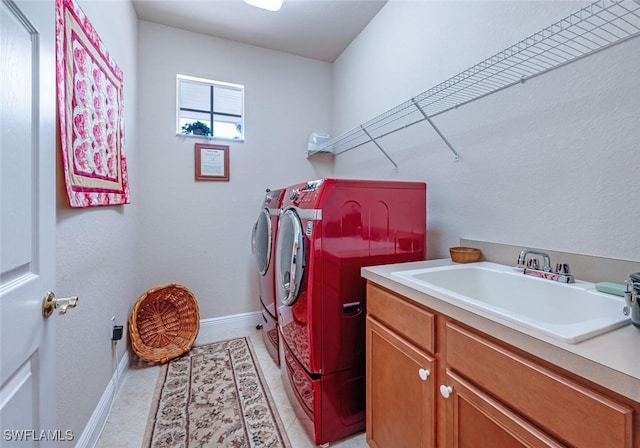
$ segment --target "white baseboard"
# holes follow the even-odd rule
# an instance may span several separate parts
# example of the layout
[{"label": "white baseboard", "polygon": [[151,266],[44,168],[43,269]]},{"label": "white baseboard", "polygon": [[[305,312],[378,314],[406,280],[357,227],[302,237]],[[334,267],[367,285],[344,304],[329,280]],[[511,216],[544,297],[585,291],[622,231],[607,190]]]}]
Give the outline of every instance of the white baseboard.
[{"label": "white baseboard", "polygon": [[92,448],[96,446],[100,435],[105,425],[119,389],[122,384],[124,377],[129,365],[129,353],[125,352],[116,369],[90,419],[75,446],[77,448]]},{"label": "white baseboard", "polygon": [[[116,396],[129,367],[129,353],[126,352],[120,362],[82,434],[76,444],[76,448],[94,448],[107,421]],[[253,312],[201,320],[199,333],[195,343],[199,341],[209,342],[213,340],[224,339],[234,332],[245,332],[256,327],[260,323],[262,318],[260,312]]]},{"label": "white baseboard", "polygon": [[197,344],[203,341],[208,342],[214,340],[225,338],[230,332],[239,331],[245,331],[249,329],[253,329],[262,322],[261,312],[252,312],[215,318],[206,319],[200,320],[200,328],[198,336],[195,342]]}]

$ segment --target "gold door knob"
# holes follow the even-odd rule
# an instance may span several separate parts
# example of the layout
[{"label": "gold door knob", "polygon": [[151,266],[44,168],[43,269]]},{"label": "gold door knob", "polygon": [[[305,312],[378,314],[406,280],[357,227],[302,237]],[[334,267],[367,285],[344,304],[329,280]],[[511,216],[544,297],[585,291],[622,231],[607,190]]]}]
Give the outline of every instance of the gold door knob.
[{"label": "gold door knob", "polygon": [[45,295],[43,300],[42,313],[44,318],[50,317],[54,310],[58,308],[60,316],[66,314],[68,308],[75,308],[79,300],[77,296],[74,296],[62,298],[56,298],[54,292],[48,291]]}]

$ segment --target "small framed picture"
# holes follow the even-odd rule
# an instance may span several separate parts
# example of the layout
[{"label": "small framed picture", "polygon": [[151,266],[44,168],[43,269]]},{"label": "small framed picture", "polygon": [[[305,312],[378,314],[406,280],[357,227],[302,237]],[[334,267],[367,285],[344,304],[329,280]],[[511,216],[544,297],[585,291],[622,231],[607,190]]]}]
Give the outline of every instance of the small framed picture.
[{"label": "small framed picture", "polygon": [[195,180],[225,181],[229,181],[229,146],[195,143]]}]

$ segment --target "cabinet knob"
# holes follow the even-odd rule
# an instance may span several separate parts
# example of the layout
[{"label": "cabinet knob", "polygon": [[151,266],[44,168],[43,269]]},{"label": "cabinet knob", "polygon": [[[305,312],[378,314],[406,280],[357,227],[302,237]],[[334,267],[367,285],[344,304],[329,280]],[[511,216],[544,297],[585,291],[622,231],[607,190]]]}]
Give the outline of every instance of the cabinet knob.
[{"label": "cabinet knob", "polygon": [[445,399],[449,397],[453,390],[454,389],[450,386],[442,385],[440,387],[440,392],[441,394]]},{"label": "cabinet knob", "polygon": [[430,374],[430,370],[421,368],[418,372],[421,380],[426,381],[428,378]]}]

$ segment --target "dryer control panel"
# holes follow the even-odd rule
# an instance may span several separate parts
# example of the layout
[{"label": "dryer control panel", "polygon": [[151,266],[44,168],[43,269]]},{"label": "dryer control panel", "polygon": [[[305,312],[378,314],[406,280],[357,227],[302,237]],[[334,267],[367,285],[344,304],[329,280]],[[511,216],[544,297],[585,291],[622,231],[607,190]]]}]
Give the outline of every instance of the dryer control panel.
[{"label": "dryer control panel", "polygon": [[306,183],[306,185],[301,191],[305,192],[318,190],[317,189],[322,185],[323,181],[324,180],[318,180],[314,181],[310,181]]},{"label": "dryer control panel", "polygon": [[317,199],[317,192],[319,192],[321,185],[322,187],[323,180],[316,180],[307,182],[299,188],[295,188],[290,191],[289,198],[296,206],[306,203],[315,203]]}]

